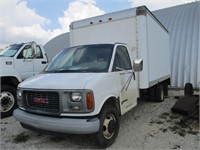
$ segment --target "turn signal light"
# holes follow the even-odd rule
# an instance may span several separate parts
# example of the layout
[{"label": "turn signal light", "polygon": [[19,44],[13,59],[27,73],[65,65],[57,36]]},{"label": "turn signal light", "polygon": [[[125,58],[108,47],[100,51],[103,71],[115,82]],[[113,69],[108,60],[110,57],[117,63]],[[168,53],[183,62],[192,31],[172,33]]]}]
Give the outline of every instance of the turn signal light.
[{"label": "turn signal light", "polygon": [[87,93],[87,108],[88,110],[92,110],[93,108],[93,97],[92,93],[88,92],[90,93]]}]

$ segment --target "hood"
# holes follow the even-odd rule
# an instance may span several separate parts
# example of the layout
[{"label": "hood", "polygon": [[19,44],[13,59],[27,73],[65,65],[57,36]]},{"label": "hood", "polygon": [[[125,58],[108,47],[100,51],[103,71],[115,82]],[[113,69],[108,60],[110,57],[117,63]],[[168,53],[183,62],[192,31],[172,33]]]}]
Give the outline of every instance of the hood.
[{"label": "hood", "polygon": [[13,68],[14,64],[13,63],[13,58],[11,57],[0,57],[0,69],[9,69]]},{"label": "hood", "polygon": [[40,74],[30,78],[20,83],[18,87],[22,88],[41,89],[84,89],[87,83],[92,82],[92,80],[99,76],[99,73],[50,73],[48,74]]}]

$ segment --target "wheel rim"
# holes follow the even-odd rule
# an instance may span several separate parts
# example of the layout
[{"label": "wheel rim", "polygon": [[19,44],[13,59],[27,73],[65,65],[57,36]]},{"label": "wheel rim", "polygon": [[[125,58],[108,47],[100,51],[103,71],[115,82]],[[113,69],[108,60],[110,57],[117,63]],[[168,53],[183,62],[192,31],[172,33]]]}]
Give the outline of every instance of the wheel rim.
[{"label": "wheel rim", "polygon": [[9,92],[3,92],[1,93],[0,94],[0,104],[1,102],[0,111],[3,112],[7,112],[12,109],[12,108],[14,105],[15,99],[13,95],[14,94],[12,94]]},{"label": "wheel rim", "polygon": [[116,126],[116,120],[114,115],[112,114],[108,114],[105,118],[103,124],[103,136],[107,139],[111,139],[113,136],[115,132]]}]

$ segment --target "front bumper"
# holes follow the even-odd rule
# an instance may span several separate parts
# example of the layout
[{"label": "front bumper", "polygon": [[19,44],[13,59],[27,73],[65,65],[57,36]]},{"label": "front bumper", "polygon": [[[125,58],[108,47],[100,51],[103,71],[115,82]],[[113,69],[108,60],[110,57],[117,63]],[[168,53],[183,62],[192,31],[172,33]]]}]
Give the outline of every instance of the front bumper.
[{"label": "front bumper", "polygon": [[68,133],[73,134],[88,134],[95,133],[99,131],[100,122],[98,118],[96,117],[88,119],[84,119],[68,118],[59,118],[43,116],[33,114],[23,111],[18,108],[14,111],[13,115],[19,122],[27,125],[33,128],[40,130],[44,130],[52,132]]}]

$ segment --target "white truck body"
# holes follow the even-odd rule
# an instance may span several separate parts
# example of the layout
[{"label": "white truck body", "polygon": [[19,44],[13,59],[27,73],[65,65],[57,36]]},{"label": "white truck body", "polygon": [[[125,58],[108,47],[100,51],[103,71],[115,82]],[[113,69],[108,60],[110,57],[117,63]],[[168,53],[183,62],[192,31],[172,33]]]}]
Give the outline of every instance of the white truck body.
[{"label": "white truck body", "polygon": [[21,123],[24,128],[56,132],[80,134],[88,134],[95,133],[98,144],[103,147],[109,147],[115,140],[119,130],[119,116],[124,114],[137,105],[137,99],[141,97],[145,94],[158,101],[163,101],[164,88],[169,81],[170,74],[169,41],[167,31],[149,11],[145,6],[136,8],[74,22],[71,25],[70,36],[71,48],[65,49],[57,55],[44,71],[44,73],[31,78],[19,84],[18,89],[18,101],[19,109],[14,110],[14,117]]},{"label": "white truck body", "polygon": [[167,31],[160,23],[150,12],[145,15],[136,15],[136,9],[130,9],[118,12],[96,17],[74,22],[71,24],[70,37],[70,42],[71,47],[73,46],[91,44],[110,43],[114,44],[118,42],[124,43],[128,46],[132,53],[133,59],[139,58],[143,58],[143,70],[139,74],[139,89],[146,89],[156,84],[160,81],[162,81],[170,77],[170,66],[169,62],[170,58],[169,51],[169,36]]},{"label": "white truck body", "polygon": [[17,104],[16,96],[17,85],[22,81],[41,72],[45,68],[48,63],[48,59],[42,45],[36,45],[36,50],[34,50],[32,46],[33,42],[28,42],[30,43],[15,44],[11,45],[0,52],[0,68],[1,90],[0,96],[1,108],[1,117],[6,117],[11,115],[13,110],[16,108]]},{"label": "white truck body", "polygon": [[[32,57],[22,58],[18,58],[20,53],[25,49],[28,50],[32,48],[28,48],[26,49],[25,47],[30,45],[30,43],[25,43],[27,44],[18,44],[22,46],[18,46],[20,47],[13,56],[5,56],[3,55],[4,53],[9,47],[2,51],[1,51],[0,55],[2,55],[0,58],[1,67],[0,68],[0,77],[13,76],[19,76],[19,82],[24,80],[27,78],[39,73],[40,72],[45,68],[47,64],[47,58],[44,50],[42,46],[40,45],[37,46],[39,52],[40,49],[40,52],[43,58],[36,58]],[[42,61],[45,61],[46,63],[42,63]],[[15,51],[14,48],[13,51]],[[12,51],[11,49],[10,51]],[[16,73],[13,73],[14,72]]]}]

